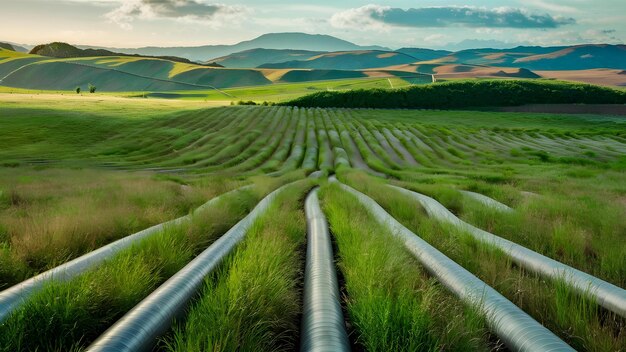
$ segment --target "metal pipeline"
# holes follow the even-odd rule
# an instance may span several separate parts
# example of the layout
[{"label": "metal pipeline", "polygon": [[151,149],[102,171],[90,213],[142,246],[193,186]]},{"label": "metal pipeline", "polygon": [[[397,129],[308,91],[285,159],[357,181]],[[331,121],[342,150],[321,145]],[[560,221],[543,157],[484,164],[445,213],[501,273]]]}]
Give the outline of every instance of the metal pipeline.
[{"label": "metal pipeline", "polygon": [[527,248],[468,224],[457,217],[436,200],[425,195],[392,185],[389,186],[417,200],[426,210],[429,215],[438,220],[450,223],[467,232],[478,240],[489,244],[500,249],[510,256],[515,263],[525,269],[555,279],[564,281],[579,293],[593,298],[598,304],[622,317],[626,317],[626,290],[593,276],[535,252]]},{"label": "metal pipeline", "polygon": [[420,262],[428,272],[438,279],[441,283],[462,300],[482,313],[490,327],[511,350],[528,352],[533,351],[576,351],[567,344],[495,290],[402,225],[390,215],[372,199],[350,187],[340,183],[341,187],[357,197],[362,204],[366,207],[377,221],[389,228],[392,233],[403,241],[406,247]]},{"label": "metal pipeline", "polygon": [[305,352],[318,351],[332,351],[341,352],[350,350],[350,343],[345,329],[343,315],[340,303],[339,285],[337,280],[332,247],[327,221],[320,207],[317,193],[319,189],[314,189],[307,197],[305,203],[305,212],[307,220],[307,250],[304,287],[304,294],[300,350]]},{"label": "metal pipeline", "polygon": [[[53,281],[66,281],[100,264],[104,261],[110,258],[122,250],[141,240],[162,230],[167,226],[174,226],[190,220],[191,215],[187,215],[182,217],[156,225],[131,235],[125,237],[63,264],[24,281],[0,292],[0,321],[4,320],[9,314],[23,304],[30,295],[43,288],[46,283]],[[195,212],[204,209],[213,205],[225,196],[241,190],[249,188],[251,186],[245,186],[226,193],[210,200],[195,210]]]},{"label": "metal pipeline", "polygon": [[213,271],[243,238],[256,219],[267,209],[278,193],[289,185],[285,185],[274,191],[264,198],[259,203],[250,213],[204,251],[132,309],[86,349],[91,352],[121,352],[150,351],[159,336],[166,332],[171,326],[172,320],[184,314],[186,306],[192,298],[200,289],[206,276]]},{"label": "metal pipeline", "polygon": [[514,210],[508,206],[496,200],[482,194],[470,191],[460,190],[461,193],[481,203],[486,206],[494,209],[501,212],[513,212]]}]

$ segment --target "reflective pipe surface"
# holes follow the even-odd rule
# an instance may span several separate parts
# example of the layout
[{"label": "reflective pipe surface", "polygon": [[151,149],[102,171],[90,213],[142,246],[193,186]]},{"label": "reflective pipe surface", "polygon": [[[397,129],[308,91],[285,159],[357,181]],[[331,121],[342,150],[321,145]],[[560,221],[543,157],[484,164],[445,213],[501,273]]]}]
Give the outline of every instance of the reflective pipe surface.
[{"label": "reflective pipe surface", "polygon": [[246,217],[241,220],[221,237],[126,314],[88,347],[86,351],[131,352],[152,350],[157,338],[171,328],[172,320],[183,315],[189,302],[202,286],[207,275],[212,272],[244,237],[254,222],[269,206],[278,193],[288,186],[283,186],[265,197]]},{"label": "reflective pipe surface", "polygon": [[422,194],[394,186],[389,186],[419,201],[430,216],[441,221],[448,222],[468,232],[477,239],[500,249],[510,256],[517,265],[530,271],[555,279],[563,280],[579,293],[593,298],[598,304],[622,317],[626,317],[626,290],[586,273],[535,252],[527,248],[468,224],[457,217],[435,199]]},{"label": "reflective pipe surface", "polygon": [[[65,281],[74,277],[112,257],[117,253],[133,244],[162,230],[167,226],[174,226],[190,220],[191,216],[188,215],[163,223],[154,226],[131,235],[127,236],[79,257],[33,277],[0,292],[0,321],[4,320],[11,312],[19,307],[30,295],[39,290],[48,282],[53,281]],[[244,187],[231,191],[210,200],[195,210],[196,212],[211,206],[227,195],[251,187],[245,185]]]},{"label": "reflective pipe surface", "polygon": [[446,287],[463,301],[481,312],[494,333],[513,351],[552,351],[575,351],[575,350],[495,290],[402,225],[390,215],[372,199],[365,195],[344,184],[340,184],[341,187],[357,197],[362,204],[366,207],[377,221],[388,227],[393,234],[401,239],[409,251],[417,258],[427,271],[435,277]]},{"label": "reflective pipe surface", "polygon": [[305,203],[305,211],[307,222],[307,251],[304,281],[304,294],[300,350],[306,352],[319,351],[332,351],[341,352],[350,350],[350,343],[344,325],[344,319],[340,302],[340,295],[331,240],[326,219],[319,205],[318,189],[314,189],[307,197]]},{"label": "reflective pipe surface", "polygon": [[496,200],[482,194],[470,191],[460,190],[459,192],[481,203],[486,206],[502,212],[513,212],[514,210],[508,206]]}]

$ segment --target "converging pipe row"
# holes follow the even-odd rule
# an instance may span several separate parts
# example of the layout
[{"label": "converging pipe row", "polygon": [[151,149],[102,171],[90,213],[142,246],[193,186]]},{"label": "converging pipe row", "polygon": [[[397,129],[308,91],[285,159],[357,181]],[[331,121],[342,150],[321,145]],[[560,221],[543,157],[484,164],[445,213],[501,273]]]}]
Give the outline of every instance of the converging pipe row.
[{"label": "converging pipe row", "polygon": [[341,352],[350,350],[350,345],[344,324],[344,319],[340,302],[340,296],[331,240],[326,219],[320,207],[316,188],[307,197],[305,203],[305,212],[307,220],[307,250],[305,274],[302,325],[300,349],[304,352],[313,352],[332,351]]},{"label": "converging pipe row", "polygon": [[[360,202],[365,206],[377,221],[387,227],[393,234],[401,239],[405,246],[434,277],[464,302],[481,312],[492,329],[509,348],[515,351],[547,351],[556,352],[575,351],[571,347],[534,319],[491,287],[486,284],[464,268],[449,258],[398,222],[371,198],[344,184],[339,184],[342,188],[357,197]],[[337,178],[332,178],[335,183]]]},{"label": "converging pipe row", "polygon": [[[161,231],[168,226],[173,226],[181,224],[191,219],[191,214],[156,225],[131,235],[127,236],[79,257],[33,277],[0,292],[0,323],[27,300],[29,296],[43,288],[45,284],[54,281],[66,281],[94,267],[111,258],[119,252],[144,239]],[[196,212],[202,210],[215,204],[221,199],[226,196],[250,187],[251,186],[244,186],[214,198],[197,208]]]},{"label": "converging pipe row", "polygon": [[626,290],[598,278],[540,254],[520,245],[473,226],[461,220],[433,198],[399,187],[389,185],[394,189],[417,200],[426,210],[430,217],[450,223],[466,231],[472,236],[478,240],[489,244],[500,249],[510,257],[517,264],[521,267],[556,280],[562,280],[579,293],[593,298],[598,304],[622,317],[626,317]]}]

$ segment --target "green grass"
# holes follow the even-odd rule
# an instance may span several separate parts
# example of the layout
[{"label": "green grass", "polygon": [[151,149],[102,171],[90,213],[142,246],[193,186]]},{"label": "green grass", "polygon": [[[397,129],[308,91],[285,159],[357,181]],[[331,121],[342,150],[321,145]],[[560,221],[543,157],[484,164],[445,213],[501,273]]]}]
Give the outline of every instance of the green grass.
[{"label": "green grass", "polygon": [[156,224],[187,214],[193,209],[212,198],[237,186],[239,182],[218,177],[208,178],[200,185],[186,186],[143,173],[125,173],[106,171],[22,168],[0,169],[0,227],[2,247],[0,251],[0,288],[5,288],[115,240]]},{"label": "green grass", "polygon": [[338,265],[345,280],[346,307],[353,331],[352,337],[358,345],[369,351],[457,350],[489,350],[483,320],[472,311],[463,307],[456,299],[445,293],[435,280],[429,279],[417,261],[404,249],[403,244],[372,219],[370,215],[353,196],[348,194],[335,185],[323,187],[321,195],[323,203],[337,247]]},{"label": "green grass", "polygon": [[246,238],[217,273],[207,278],[199,300],[190,310],[184,323],[177,327],[171,338],[164,343],[169,351],[223,351],[240,350],[291,351],[297,346],[301,297],[299,286],[302,280],[302,269],[304,265],[306,226],[303,210],[304,197],[313,184],[310,179],[290,186],[277,196],[275,202],[253,226]]},{"label": "green grass", "polygon": [[395,218],[453,260],[494,288],[537,320],[578,350],[595,351],[620,350],[624,348],[624,319],[601,309],[593,302],[575,293],[560,281],[547,280],[521,270],[502,252],[477,240],[455,227],[437,222],[428,218],[419,203],[373,180],[361,173],[348,172],[340,174],[347,183],[371,196]]},{"label": "green grass", "polygon": [[25,304],[11,314],[0,326],[0,351],[34,350],[59,351],[79,350],[85,347],[115,321],[168,278],[179,270],[195,256],[247,214],[263,196],[283,183],[298,178],[301,174],[291,174],[275,180],[265,178],[257,180],[255,189],[242,191],[222,199],[216,204],[194,215],[191,223],[170,227],[121,252],[101,266],[67,282],[53,282],[45,285],[44,289],[31,296]]},{"label": "green grass", "polygon": [[[161,97],[165,97],[173,99],[220,101],[231,101],[280,102],[289,100],[315,92],[326,91],[344,91],[356,89],[385,88],[390,88],[389,82],[387,78],[359,78],[357,79],[342,79],[318,81],[313,81],[297,83],[276,83],[269,85],[234,88],[222,89],[231,97],[226,97],[218,92],[206,90],[202,91],[184,92],[169,92],[168,95],[152,94],[148,94],[148,96]],[[389,78],[395,87],[405,87],[412,84],[401,78]]]},{"label": "green grass", "polygon": [[[243,68],[209,68],[199,65],[176,62],[158,58],[117,56],[66,58],[54,58],[18,53],[2,49],[0,53],[0,77],[4,77],[0,91],[31,93],[44,91],[70,94],[74,94],[75,87],[81,87],[86,93],[88,84],[94,84],[100,92],[113,92],[117,95],[140,97],[154,97],[174,99],[211,100],[226,102],[242,100],[265,101],[282,101],[302,96],[312,92],[325,91],[342,91],[354,89],[404,87],[415,84],[429,83],[430,77],[398,77],[396,72],[381,72],[385,77],[369,77],[366,72],[349,70],[283,70]],[[227,89],[223,91],[212,88]]]},{"label": "green grass", "polygon": [[[225,94],[212,89],[196,89],[192,90],[184,89],[156,92],[149,90],[133,90],[125,89],[124,91],[114,92],[99,91],[95,96],[115,96],[133,98],[140,100],[147,98],[162,98],[158,100],[182,100],[188,102],[200,102],[213,101],[227,105],[231,102],[244,101],[253,101],[259,103],[266,102],[282,102],[315,92],[326,91],[343,91],[355,89],[390,88],[389,79],[395,88],[406,87],[413,84],[402,78],[355,78],[289,83],[278,83],[222,89]],[[51,89],[19,88],[0,86],[0,93],[25,94],[61,94],[71,97],[91,96],[88,92],[78,96],[72,89]],[[152,102],[156,99],[145,99]]]},{"label": "green grass", "polygon": [[[109,241],[108,233],[116,236],[184,213],[214,195],[244,183],[273,184],[272,178],[256,178],[263,174],[284,175],[281,182],[302,178],[306,171],[335,169],[343,179],[371,195],[408,227],[509,298],[579,350],[623,350],[624,322],[571,292],[563,283],[543,280],[513,266],[504,254],[473,240],[468,235],[428,219],[414,201],[400,197],[385,186],[355,170],[345,171],[348,163],[387,177],[387,182],[399,184],[433,196],[466,221],[623,287],[625,272],[622,239],[625,228],[623,213],[626,190],[626,121],[619,117],[464,111],[345,109],[314,109],[271,106],[210,107],[222,101],[128,98],[102,94],[80,96],[1,90],[0,101],[0,258],[16,268],[13,282]],[[323,191],[326,210],[333,209],[340,268],[353,279],[346,282],[346,307],[354,303],[354,319],[347,322],[361,346],[409,346],[424,344],[433,348],[490,349],[497,343],[475,316],[424,274],[418,264],[348,196],[331,187]],[[124,257],[68,283],[48,288],[12,320],[9,340],[62,350],[85,345],[190,258],[218,234],[204,229],[202,239],[170,230],[177,243],[164,242],[133,249],[136,262]],[[271,266],[296,254],[282,249],[266,263],[249,248],[269,249],[258,243],[281,227],[269,217],[255,228],[255,244],[236,254],[251,259],[227,262],[240,273],[258,269],[259,278],[274,272]],[[25,230],[18,236],[56,245],[14,256],[15,226],[22,220],[44,230]],[[516,209],[514,214],[499,214],[460,194],[459,188],[482,193]],[[237,273],[223,269],[209,281],[232,287],[258,284],[256,277],[239,284]],[[257,297],[249,306],[239,301],[229,307],[244,310],[246,319],[266,307]],[[273,346],[245,324],[233,325],[254,344]],[[298,203],[286,200],[284,206],[273,210],[274,217],[288,221]],[[241,216],[261,194],[234,201],[233,211]],[[381,263],[369,266],[367,258],[346,257],[357,249],[370,252]],[[266,243],[273,246],[295,244],[287,234],[272,234],[286,243]],[[403,318],[381,320],[387,306]],[[265,280],[260,282],[287,288],[293,281]],[[409,152],[420,166],[408,167],[403,152]],[[181,344],[189,339],[183,321],[179,323]],[[74,214],[84,209],[88,219],[81,223]],[[292,346],[297,340],[281,338],[280,346]],[[81,292],[73,306],[71,292]],[[379,241],[384,241],[384,252],[377,251]],[[372,288],[377,295],[370,297],[364,290]],[[293,273],[294,267],[287,264],[284,273]],[[281,330],[294,322],[280,321]],[[397,307],[385,300],[400,299]],[[355,162],[360,154],[366,165]],[[255,317],[264,322],[270,315]],[[285,296],[299,296],[290,290]]]},{"label": "green grass", "polygon": [[500,213],[464,196],[455,190],[444,185],[418,185],[399,183],[400,185],[434,197],[450,210],[469,223],[545,255],[622,287],[626,285],[626,258],[622,255],[626,250],[626,245],[622,239],[623,235],[626,231],[626,221],[622,215],[623,209],[615,206],[623,196],[616,192],[622,179],[620,173],[604,172],[602,184],[598,184],[595,175],[588,178],[573,177],[554,182],[539,179],[530,181],[536,189],[540,189],[541,196],[525,199],[511,186],[492,186],[477,182],[469,185],[469,189],[493,195],[507,203],[514,205],[515,213]]}]

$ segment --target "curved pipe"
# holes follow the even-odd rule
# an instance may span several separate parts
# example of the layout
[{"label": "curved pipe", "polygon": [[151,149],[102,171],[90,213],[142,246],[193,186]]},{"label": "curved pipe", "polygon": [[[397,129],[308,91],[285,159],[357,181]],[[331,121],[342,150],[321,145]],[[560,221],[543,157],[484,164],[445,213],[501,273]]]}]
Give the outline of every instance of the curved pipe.
[{"label": "curved pipe", "polygon": [[377,221],[387,226],[392,233],[403,241],[407,249],[419,260],[422,265],[446,287],[463,301],[481,312],[492,329],[505,343],[513,351],[549,351],[553,352],[574,351],[571,347],[495,290],[402,225],[390,215],[372,199],[348,186],[340,183],[341,187],[357,197],[362,204],[366,207]]},{"label": "curved pipe", "polygon": [[305,203],[305,212],[307,220],[307,252],[304,282],[304,294],[300,350],[305,352],[316,351],[350,351],[350,343],[345,329],[343,315],[340,300],[339,286],[337,280],[332,247],[326,219],[320,207],[317,193],[319,189],[314,189],[307,197]]},{"label": "curved pipe", "polygon": [[498,248],[510,256],[517,265],[530,271],[555,279],[563,280],[580,294],[587,295],[593,298],[598,304],[622,317],[626,317],[626,290],[593,276],[535,252],[511,241],[502,238],[466,223],[457,217],[435,199],[400,187],[389,186],[417,200],[426,210],[429,215],[438,220],[448,222],[468,232],[476,239]]},{"label": "curved pipe", "polygon": [[171,326],[172,321],[183,314],[188,303],[199,290],[203,284],[205,277],[217,267],[222,261],[243,238],[256,219],[266,210],[278,193],[289,185],[285,185],[274,191],[260,201],[258,205],[246,216],[221,237],[127,313],[86,349],[92,352],[121,352],[150,351],[159,336],[166,332]]},{"label": "curved pipe", "polygon": [[[46,283],[53,281],[65,281],[70,279],[103,262],[122,250],[141,240],[162,230],[167,226],[177,225],[190,220],[191,215],[187,215],[182,217],[159,224],[120,239],[61,265],[33,277],[0,292],[0,322],[4,320],[9,314],[23,304],[30,295],[43,288]],[[223,197],[230,194],[251,187],[249,186],[244,186],[221,195],[210,200],[195,210],[195,212],[204,209],[213,205]]]},{"label": "curved pipe", "polygon": [[496,200],[482,194],[470,191],[460,190],[461,193],[481,203],[486,206],[494,209],[501,212],[513,212],[514,210],[510,207]]}]

